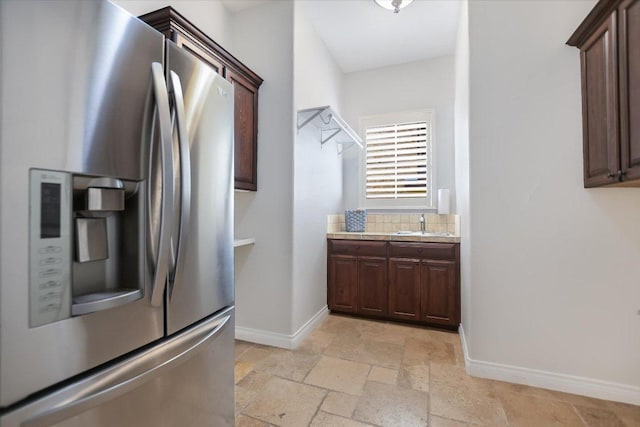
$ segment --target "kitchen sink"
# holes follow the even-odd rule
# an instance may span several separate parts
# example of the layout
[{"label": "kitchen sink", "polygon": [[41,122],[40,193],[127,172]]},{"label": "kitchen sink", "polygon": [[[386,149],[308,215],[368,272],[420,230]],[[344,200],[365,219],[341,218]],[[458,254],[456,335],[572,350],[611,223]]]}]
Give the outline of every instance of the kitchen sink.
[{"label": "kitchen sink", "polygon": [[437,236],[448,237],[452,236],[452,234],[448,232],[433,232],[411,231],[398,231],[392,234],[395,234],[393,235],[406,236]]}]

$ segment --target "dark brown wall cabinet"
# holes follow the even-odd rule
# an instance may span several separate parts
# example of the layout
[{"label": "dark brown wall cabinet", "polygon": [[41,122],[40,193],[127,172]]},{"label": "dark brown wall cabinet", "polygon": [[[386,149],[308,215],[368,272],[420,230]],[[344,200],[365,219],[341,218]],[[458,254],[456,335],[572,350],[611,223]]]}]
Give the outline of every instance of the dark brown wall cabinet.
[{"label": "dark brown wall cabinet", "polygon": [[640,186],[640,78],[640,0],[600,0],[566,43],[580,49],[582,78],[584,181],[585,188],[607,185],[618,186]]},{"label": "dark brown wall cabinet", "polygon": [[195,55],[207,63],[234,86],[235,118],[234,130],[235,134],[235,189],[257,191],[257,158],[258,112],[258,90],[263,81],[258,75],[248,68],[171,7],[166,7],[139,17],[140,19],[164,34],[166,38],[173,41],[179,46]]},{"label": "dark brown wall cabinet", "polygon": [[357,241],[329,239],[328,244],[328,304],[331,311],[407,321],[456,329],[460,322],[460,291],[459,244]]}]

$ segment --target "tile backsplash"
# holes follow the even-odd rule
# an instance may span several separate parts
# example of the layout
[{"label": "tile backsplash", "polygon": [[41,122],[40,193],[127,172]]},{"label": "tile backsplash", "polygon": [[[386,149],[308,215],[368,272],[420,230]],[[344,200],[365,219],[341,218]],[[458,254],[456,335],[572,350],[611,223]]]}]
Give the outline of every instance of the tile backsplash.
[{"label": "tile backsplash", "polygon": [[[420,214],[371,214],[367,213],[365,231],[370,232],[391,233],[401,231],[420,231]],[[425,214],[425,228],[427,232],[448,232],[459,236],[460,228],[459,215],[449,215]],[[327,217],[327,233],[345,232],[345,223],[344,214],[334,214]]]}]

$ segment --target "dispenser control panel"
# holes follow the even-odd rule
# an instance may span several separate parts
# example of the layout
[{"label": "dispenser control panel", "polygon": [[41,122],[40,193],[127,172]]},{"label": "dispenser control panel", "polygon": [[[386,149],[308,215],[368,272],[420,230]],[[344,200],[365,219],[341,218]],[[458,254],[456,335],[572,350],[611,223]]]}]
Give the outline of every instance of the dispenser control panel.
[{"label": "dispenser control panel", "polygon": [[33,169],[30,172],[30,274],[29,287],[30,309],[30,326],[35,327],[70,317],[71,313],[71,289],[72,239],[71,225],[72,221],[72,203],[71,174],[62,172]]}]

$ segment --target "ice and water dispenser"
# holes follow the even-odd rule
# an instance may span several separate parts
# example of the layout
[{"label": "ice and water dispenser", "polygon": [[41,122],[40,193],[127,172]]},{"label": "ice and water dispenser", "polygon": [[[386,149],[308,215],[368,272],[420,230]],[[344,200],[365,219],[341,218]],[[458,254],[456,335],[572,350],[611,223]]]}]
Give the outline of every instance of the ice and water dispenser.
[{"label": "ice and water dispenser", "polygon": [[30,177],[30,325],[34,327],[73,316],[83,315],[115,307],[142,298],[145,278],[144,230],[145,222],[145,189],[143,183],[110,177],[98,177],[61,172],[31,169]]}]

